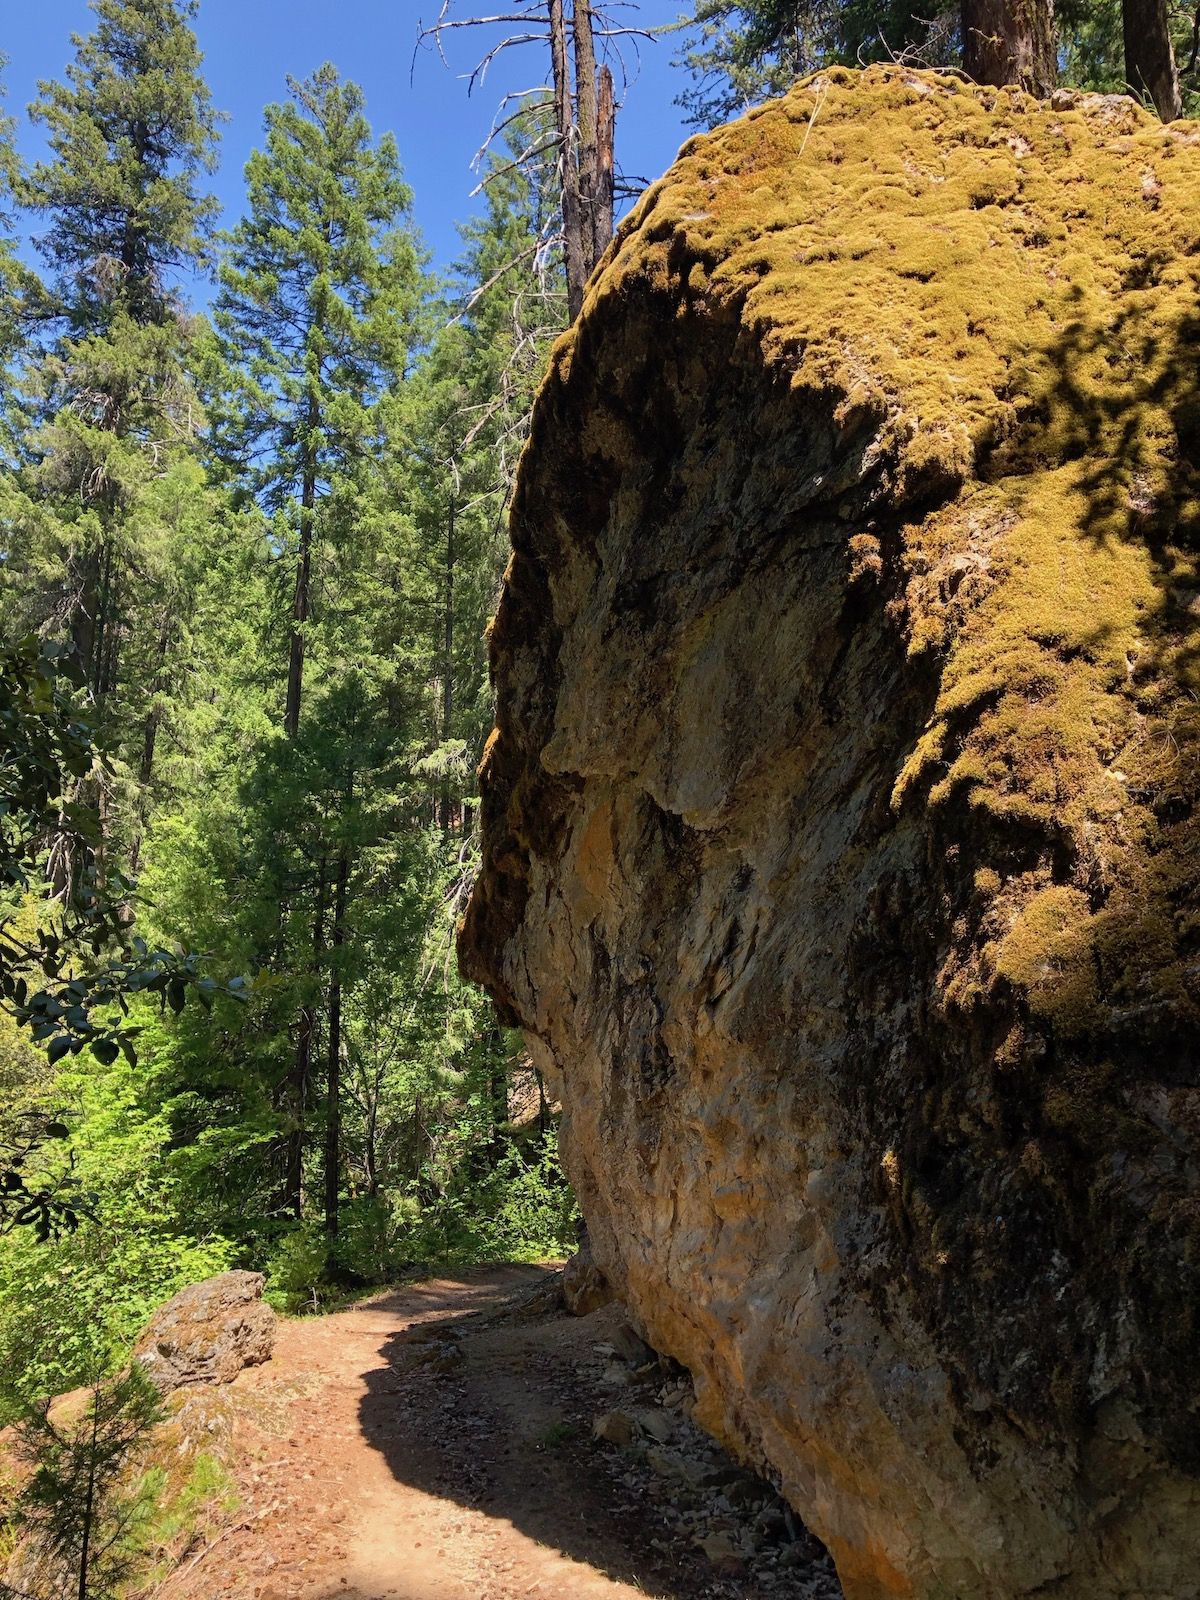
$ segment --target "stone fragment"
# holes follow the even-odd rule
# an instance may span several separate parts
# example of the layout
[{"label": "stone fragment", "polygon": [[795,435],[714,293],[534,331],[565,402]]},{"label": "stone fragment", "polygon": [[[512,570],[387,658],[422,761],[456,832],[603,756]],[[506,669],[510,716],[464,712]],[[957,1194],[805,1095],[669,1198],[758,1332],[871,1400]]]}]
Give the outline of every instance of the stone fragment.
[{"label": "stone fragment", "polygon": [[269,1361],[275,1338],[276,1314],[262,1299],[264,1275],[245,1271],[229,1271],[182,1290],[155,1313],[133,1351],[157,1387],[165,1393],[191,1383],[229,1383],[243,1368]]},{"label": "stone fragment", "polygon": [[621,1323],[610,1336],[609,1341],[615,1353],[636,1370],[654,1362],[654,1352],[646,1342],[629,1323]]},{"label": "stone fragment", "polygon": [[671,1439],[675,1431],[674,1420],[660,1408],[652,1407],[635,1409],[631,1414],[633,1420],[641,1432],[660,1443],[666,1443]]},{"label": "stone fragment", "polygon": [[711,1485],[713,1480],[713,1469],[707,1463],[688,1456],[677,1450],[650,1445],[646,1452],[646,1461],[656,1473],[665,1478],[672,1479],[692,1489],[699,1489]]},{"label": "stone fragment", "polygon": [[586,1233],[576,1253],[568,1260],[563,1271],[561,1286],[562,1300],[568,1311],[577,1316],[586,1316],[610,1303],[614,1297],[610,1284],[594,1260]]},{"label": "stone fragment", "polygon": [[739,1547],[728,1533],[718,1532],[707,1535],[699,1540],[699,1546],[709,1560],[718,1570],[729,1573],[740,1571],[743,1566],[742,1553]]},{"label": "stone fragment", "polygon": [[593,1434],[596,1439],[611,1443],[621,1448],[627,1448],[632,1444],[634,1435],[634,1425],[629,1416],[622,1412],[614,1410],[605,1413],[595,1419],[593,1425]]},{"label": "stone fragment", "polygon": [[608,1387],[628,1387],[635,1381],[627,1365],[617,1361],[612,1361],[606,1365],[600,1379],[601,1383]]}]

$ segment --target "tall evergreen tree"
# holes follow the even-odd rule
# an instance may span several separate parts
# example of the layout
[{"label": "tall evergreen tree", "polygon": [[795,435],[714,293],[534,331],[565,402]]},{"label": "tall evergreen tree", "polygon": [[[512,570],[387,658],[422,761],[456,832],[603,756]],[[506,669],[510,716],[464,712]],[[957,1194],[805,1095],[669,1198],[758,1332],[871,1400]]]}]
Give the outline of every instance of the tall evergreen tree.
[{"label": "tall evergreen tree", "polygon": [[[194,0],[94,0],[98,26],[88,37],[74,36],[76,55],[63,83],[45,82],[31,113],[47,130],[50,153],[18,186],[20,200],[48,224],[37,242],[51,271],[49,298],[39,311],[44,334],[27,360],[24,399],[29,428],[14,479],[6,486],[3,523],[8,534],[2,600],[6,622],[70,636],[105,724],[118,732],[134,791],[153,766],[154,686],[163,680],[184,594],[177,580],[182,558],[208,516],[195,458],[202,417],[187,370],[198,325],[186,315],[175,289],[179,275],[202,267],[216,203],[201,188],[213,160],[216,124],[193,31]],[[135,796],[124,809],[132,846],[144,826],[144,807]]]},{"label": "tall evergreen tree", "polygon": [[[0,444],[4,443],[4,415],[7,409],[10,367],[18,342],[18,286],[21,274],[14,247],[13,195],[19,169],[15,145],[15,120],[2,109],[4,88],[0,77]],[[6,58],[0,54],[0,76],[6,67]]]},{"label": "tall evergreen tree", "polygon": [[213,169],[217,119],[201,74],[202,58],[190,23],[197,11],[196,0],[92,0],[98,23],[90,37],[72,36],[77,54],[64,82],[43,82],[30,116],[45,127],[53,160],[36,164],[25,189],[26,203],[50,219],[40,247],[57,276],[64,312],[76,334],[104,332],[124,314],[140,325],[170,321],[176,309],[170,290],[171,274],[190,269],[201,259],[217,203],[199,187],[205,174]]},{"label": "tall evergreen tree", "polygon": [[373,142],[361,91],[326,64],[307,82],[289,81],[292,100],[266,109],[266,148],[253,154],[246,170],[249,214],[233,231],[215,318],[237,372],[235,409],[220,433],[229,464],[264,507],[275,514],[293,574],[284,729],[293,738],[300,729],[306,636],[314,596],[314,552],[319,536],[336,543],[350,528],[349,511],[368,460],[377,459],[385,436],[383,417],[387,394],[406,366],[420,297],[420,271],[414,235],[405,221],[411,202],[392,136]]},{"label": "tall evergreen tree", "polygon": [[[231,235],[215,317],[233,377],[217,433],[227,467],[269,516],[290,601],[285,633],[281,728],[294,753],[274,752],[265,765],[291,810],[316,825],[293,830],[303,858],[277,851],[281,883],[283,960],[304,974],[287,1102],[290,1125],[285,1190],[288,1207],[299,1216],[303,1199],[303,1161],[318,1042],[318,974],[327,975],[327,1123],[336,1129],[342,968],[345,963],[346,905],[356,839],[352,820],[365,763],[381,763],[376,731],[363,734],[364,709],[340,705],[335,717],[327,694],[353,685],[370,706],[387,696],[374,624],[381,610],[381,580],[392,521],[379,496],[378,474],[404,405],[399,391],[419,332],[424,287],[417,241],[408,216],[411,200],[392,137],[372,137],[361,92],[326,63],[306,82],[289,81],[291,100],[267,108],[265,145],[247,165],[249,213]],[[335,1228],[336,1140],[327,1151],[328,1222]]]}]

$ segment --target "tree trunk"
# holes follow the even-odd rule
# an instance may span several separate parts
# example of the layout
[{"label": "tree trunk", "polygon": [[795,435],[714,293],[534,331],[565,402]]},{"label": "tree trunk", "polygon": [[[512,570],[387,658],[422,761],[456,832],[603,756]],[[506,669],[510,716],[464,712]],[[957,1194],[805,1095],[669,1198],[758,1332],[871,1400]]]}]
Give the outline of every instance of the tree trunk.
[{"label": "tree trunk", "polygon": [[1140,99],[1152,101],[1162,121],[1169,122],[1182,117],[1182,105],[1177,69],[1170,38],[1166,0],[1122,0],[1122,13],[1126,80],[1131,92]]},{"label": "tree trunk", "polygon": [[310,395],[306,421],[309,433],[302,484],[300,515],[300,537],[292,613],[293,624],[290,636],[288,677],[284,729],[286,735],[293,739],[298,736],[302,696],[305,643],[304,627],[309,615],[311,588],[311,557],[316,495],[316,458],[311,441],[319,421],[318,405],[315,396]]},{"label": "tree trunk", "polygon": [[600,72],[598,113],[597,150],[597,173],[595,203],[595,262],[600,259],[613,237],[614,225],[614,175],[615,105],[612,73],[605,65]]},{"label": "tree trunk", "polygon": [[99,1426],[100,1395],[95,1387],[92,1394],[92,1425],[84,1503],[81,1520],[81,1541],[77,1590],[77,1600],[88,1600],[91,1553],[91,1538],[95,1516],[95,1506]]},{"label": "tree trunk", "polygon": [[306,1115],[311,1076],[312,1043],[315,1030],[315,1010],[311,1005],[301,1009],[288,1101],[288,1108],[291,1125],[287,1133],[284,1207],[297,1221],[303,1216],[303,1158]]},{"label": "tree trunk", "polygon": [[[312,1053],[317,1024],[317,1008],[311,1002],[301,1008],[288,1100],[292,1126],[288,1129],[284,1203],[285,1207],[299,1221],[303,1214],[303,1161],[307,1110],[312,1088]],[[317,901],[314,918],[312,971],[315,976],[319,972],[324,944],[324,920],[326,908],[326,862],[322,859],[318,883]]]},{"label": "tree trunk", "polygon": [[151,811],[149,787],[153,775],[157,736],[162,718],[161,698],[167,688],[165,671],[171,635],[172,615],[164,610],[156,645],[154,666],[149,687],[151,704],[143,723],[142,751],[138,771],[139,793],[136,805],[136,826],[130,847],[130,874],[136,878],[140,864],[140,855]]},{"label": "tree trunk", "polygon": [[[441,736],[444,744],[451,737],[453,710],[454,622],[454,585],[457,554],[455,540],[456,505],[452,497],[448,510],[444,599],[444,649],[442,673],[442,727]],[[449,773],[442,777],[439,823],[443,833],[448,834],[451,828],[452,812]]]},{"label": "tree trunk", "polygon": [[589,278],[599,255],[596,248],[598,181],[598,118],[596,65],[590,0],[574,0],[572,15],[576,118],[578,137],[577,153],[584,278]]},{"label": "tree trunk", "polygon": [[108,680],[113,664],[111,635],[113,628],[112,612],[115,583],[114,567],[115,563],[113,540],[107,539],[102,548],[99,564],[99,579],[94,600],[94,615],[91,660],[89,664],[89,681],[97,704],[102,703],[108,690]]},{"label": "tree trunk", "polygon": [[561,178],[565,260],[569,319],[573,322],[582,308],[584,287],[588,276],[584,245],[583,223],[575,145],[575,131],[568,61],[563,0],[548,0],[555,122],[559,138],[559,161]]},{"label": "tree trunk", "polygon": [[[341,1008],[342,986],[339,960],[345,941],[345,920],[349,871],[348,847],[343,840],[338,862],[332,935],[328,1016],[327,1091],[325,1162],[325,1232],[329,1238],[337,1237],[339,1223],[339,1190],[341,1127]],[[345,796],[349,803],[353,780]]]},{"label": "tree trunk", "polygon": [[504,1129],[507,1125],[509,1112],[508,1095],[508,1063],[502,1052],[502,1037],[498,1026],[488,1030],[486,1048],[489,1059],[488,1082],[488,1095],[491,1113],[490,1163],[493,1168],[499,1164],[505,1149]]},{"label": "tree trunk", "polygon": [[1057,81],[1057,68],[1053,0],[962,0],[961,19],[964,70],[975,82],[995,86],[1018,85],[1043,99],[1051,93]]},{"label": "tree trunk", "polygon": [[378,1170],[376,1140],[377,1136],[379,1094],[377,1087],[371,1090],[365,1122],[363,1166],[367,1197],[374,1198],[378,1192]]},{"label": "tree trunk", "polygon": [[72,643],[79,666],[86,673],[90,684],[95,648],[95,629],[97,594],[100,578],[100,563],[96,550],[89,550],[69,558],[67,568],[69,591],[68,603],[69,609],[68,622]]}]

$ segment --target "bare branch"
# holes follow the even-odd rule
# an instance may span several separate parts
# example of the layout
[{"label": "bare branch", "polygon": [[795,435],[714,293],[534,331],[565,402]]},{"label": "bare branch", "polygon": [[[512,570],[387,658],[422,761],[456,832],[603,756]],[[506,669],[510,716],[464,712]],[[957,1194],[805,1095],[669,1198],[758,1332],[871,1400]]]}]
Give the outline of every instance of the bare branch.
[{"label": "bare branch", "polygon": [[529,146],[515,158],[492,169],[470,192],[469,197],[474,198],[486,189],[491,183],[511,170],[522,167],[527,161],[549,149],[558,147],[561,142],[556,130],[543,135],[539,142]]},{"label": "bare branch", "polygon": [[548,32],[543,31],[519,35],[511,35],[502,40],[484,55],[469,74],[461,74],[467,79],[469,95],[485,81],[488,70],[492,64],[504,51],[531,43],[543,41],[549,37]]},{"label": "bare branch", "polygon": [[471,162],[472,169],[476,169],[489,150],[496,137],[508,127],[525,116],[540,109],[538,104],[531,106],[522,105],[500,121],[500,114],[511,101],[526,99],[535,95],[543,95],[547,97],[544,103],[547,109],[551,108],[552,88],[544,83],[529,89],[510,92],[504,96],[499,105],[488,135]]}]

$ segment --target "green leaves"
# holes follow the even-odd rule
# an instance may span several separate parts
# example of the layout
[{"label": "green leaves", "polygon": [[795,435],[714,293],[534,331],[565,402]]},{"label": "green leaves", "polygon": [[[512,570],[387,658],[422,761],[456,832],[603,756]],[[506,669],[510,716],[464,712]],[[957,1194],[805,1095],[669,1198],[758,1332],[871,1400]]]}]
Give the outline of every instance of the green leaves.
[{"label": "green leaves", "polygon": [[[44,1052],[52,1068],[87,1049],[102,1066],[112,1066],[122,1053],[134,1064],[139,1026],[131,1020],[133,1000],[148,995],[176,1016],[183,1011],[189,990],[198,986],[207,1006],[218,991],[241,1001],[248,991],[244,979],[228,987],[203,974],[201,954],[152,946],[129,932],[129,908],[137,902],[133,881],[114,864],[104,869],[98,847],[102,839],[98,811],[78,790],[69,802],[62,797],[69,773],[103,770],[108,762],[73,691],[77,671],[67,648],[29,638],[0,651],[0,727],[5,737],[5,755],[0,767],[0,879],[23,892],[19,910],[0,917],[0,1007]],[[46,1238],[72,1208],[59,1213],[49,1199],[29,1193],[21,1179],[0,1186],[0,1232],[10,1225],[29,1225]],[[66,1137],[65,1123],[43,1122],[34,1140],[14,1162],[31,1154],[40,1140]],[[66,880],[59,886],[52,881],[56,869]],[[33,988],[33,973],[48,981]],[[0,1176],[18,1175],[11,1164]]]}]

